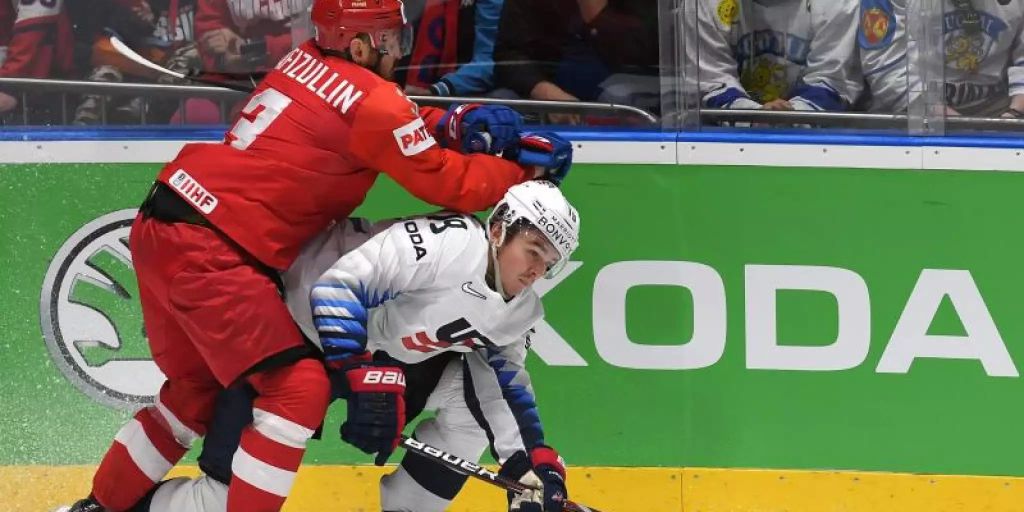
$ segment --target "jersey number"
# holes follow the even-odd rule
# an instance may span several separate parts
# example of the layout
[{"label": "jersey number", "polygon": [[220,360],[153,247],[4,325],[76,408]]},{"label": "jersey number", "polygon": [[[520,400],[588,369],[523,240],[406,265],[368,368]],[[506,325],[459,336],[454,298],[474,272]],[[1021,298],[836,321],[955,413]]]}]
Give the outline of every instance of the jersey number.
[{"label": "jersey number", "polygon": [[434,221],[440,221],[440,223],[432,222],[429,227],[434,234],[439,234],[449,228],[467,229],[467,226],[464,220],[460,214],[450,214],[448,215],[438,215],[428,216],[427,218]]},{"label": "jersey number", "polygon": [[252,97],[241,113],[239,119],[225,136],[225,142],[238,150],[245,150],[290,104],[292,99],[272,88],[268,88]]}]

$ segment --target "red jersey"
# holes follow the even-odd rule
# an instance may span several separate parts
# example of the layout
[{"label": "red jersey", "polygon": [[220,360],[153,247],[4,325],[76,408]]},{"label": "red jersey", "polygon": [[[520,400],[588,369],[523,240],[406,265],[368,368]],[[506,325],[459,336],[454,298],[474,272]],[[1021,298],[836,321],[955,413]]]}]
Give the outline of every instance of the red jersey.
[{"label": "red jersey", "polygon": [[332,220],[347,217],[363,200],[380,172],[386,173],[415,196],[434,205],[463,212],[479,211],[495,204],[510,186],[526,180],[533,173],[513,162],[486,155],[466,155],[440,148],[431,134],[443,111],[425,108],[420,110],[394,84],[345,59],[324,55],[310,40],[287,54],[261,83],[221,144],[190,143],[161,172],[157,178],[173,187],[214,225],[258,259],[275,268],[287,269],[304,243],[327,226]]},{"label": "red jersey", "polygon": [[[7,44],[0,40],[0,46],[7,46],[6,56],[0,67],[0,77],[21,77],[44,78],[63,75],[72,69],[73,36],[71,23],[63,6],[63,0],[55,0],[44,2],[19,2],[12,9],[7,6],[0,7],[0,38],[4,37],[4,24],[10,28]],[[11,0],[0,0],[9,4]],[[15,19],[10,21],[12,14]]]},{"label": "red jersey", "polygon": [[10,0],[0,0],[0,66],[2,66],[7,54],[7,48],[11,39],[16,13],[14,6]]}]

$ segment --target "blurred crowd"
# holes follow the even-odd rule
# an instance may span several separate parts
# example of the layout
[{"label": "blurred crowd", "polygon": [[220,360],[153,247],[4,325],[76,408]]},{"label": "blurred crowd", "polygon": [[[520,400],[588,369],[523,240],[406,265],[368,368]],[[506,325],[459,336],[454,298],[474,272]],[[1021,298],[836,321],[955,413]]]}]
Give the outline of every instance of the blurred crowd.
[{"label": "blurred crowd", "polygon": [[[944,114],[984,117],[1024,117],[1024,3],[1020,0],[769,0],[696,0],[698,48],[686,51],[690,69],[699,69],[699,89],[703,106],[710,108],[901,113],[924,99],[923,73],[915,71],[921,62],[937,61],[935,77],[944,85]],[[939,32],[929,25],[941,24],[941,43],[927,40],[927,32]],[[943,8],[930,17],[923,15],[936,4]]]},{"label": "blurred crowd", "polygon": [[[405,9],[413,35],[413,52],[400,63],[397,80],[409,94],[617,103],[659,114],[669,81],[659,79],[661,64],[676,48],[659,48],[658,0],[405,0]],[[928,30],[908,30],[928,0],[679,0],[693,16],[683,22],[682,33],[696,33],[680,50],[678,68],[698,75],[682,77],[699,91],[702,108],[837,111],[903,113],[922,98],[923,85],[910,64],[934,49],[913,36]],[[239,77],[267,70],[291,48],[312,35],[307,13],[312,0],[0,0],[0,76],[119,82],[185,83],[129,62],[110,47],[106,34],[115,33],[147,58],[175,71],[201,70],[207,76]],[[931,19],[940,22],[944,48],[935,52],[944,82],[945,114],[987,117],[1024,117],[1024,0],[938,0],[944,11]],[[210,101],[81,94],[71,99],[69,122],[77,125],[139,123],[218,123],[222,108]],[[45,94],[29,96],[30,105],[21,105],[21,92],[0,88],[0,113],[30,112],[34,124],[53,122],[57,109]],[[550,113],[545,121],[558,124],[608,124],[607,116]]]}]

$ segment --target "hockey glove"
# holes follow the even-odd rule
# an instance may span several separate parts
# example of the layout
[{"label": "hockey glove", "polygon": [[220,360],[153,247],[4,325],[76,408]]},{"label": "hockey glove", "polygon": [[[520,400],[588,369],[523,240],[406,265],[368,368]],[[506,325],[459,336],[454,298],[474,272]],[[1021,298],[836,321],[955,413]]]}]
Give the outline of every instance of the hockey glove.
[{"label": "hockey glove", "polygon": [[519,494],[509,492],[509,511],[514,512],[562,512],[564,502],[568,497],[565,481],[565,471],[562,459],[553,448],[541,445],[531,450],[532,467],[524,452],[518,452],[507,460],[498,473],[507,476],[537,490],[529,490]]},{"label": "hockey glove", "polygon": [[537,168],[537,173],[533,178],[548,180],[558,185],[565,179],[571,167],[573,147],[571,142],[552,132],[539,132],[522,135],[519,140],[519,148],[502,156],[513,159],[523,166],[531,166]]},{"label": "hockey glove", "polygon": [[347,370],[372,363],[372,356],[367,350],[357,354],[346,351],[336,350],[329,339],[322,340],[325,357],[325,361],[328,371],[328,375],[331,385],[331,394],[332,400],[343,399],[348,399],[352,392],[347,375]]},{"label": "hockey glove", "polygon": [[[400,367],[377,363],[369,362],[344,370],[344,382],[332,382],[334,392],[347,397],[347,418],[340,428],[341,439],[368,454],[376,454],[374,463],[379,466],[383,465],[400,442],[400,437],[405,425],[405,404],[404,395],[406,384],[404,373]],[[347,386],[347,390],[337,388],[341,386]],[[333,377],[332,381],[340,380]]]},{"label": "hockey glove", "polygon": [[494,155],[502,152],[518,143],[522,122],[522,115],[508,107],[496,105],[465,104],[451,106],[434,130],[438,133],[441,146],[466,154],[473,153],[484,153]]}]

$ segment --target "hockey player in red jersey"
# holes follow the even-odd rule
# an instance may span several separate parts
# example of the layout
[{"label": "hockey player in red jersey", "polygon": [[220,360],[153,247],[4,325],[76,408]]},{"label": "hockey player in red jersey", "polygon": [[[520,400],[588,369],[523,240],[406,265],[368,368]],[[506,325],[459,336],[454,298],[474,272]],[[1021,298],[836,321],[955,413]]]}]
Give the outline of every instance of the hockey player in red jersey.
[{"label": "hockey player in red jersey", "polygon": [[[456,151],[481,130],[490,134],[492,152],[514,153],[520,117],[508,108],[466,105],[444,111],[416,107],[388,78],[395,61],[405,53],[404,20],[399,0],[316,0],[311,14],[318,35],[285,55],[259,86],[221,144],[188,144],[159,174],[131,229],[130,244],[147,334],[154,360],[167,377],[153,406],[140,410],[117,434],[95,475],[91,496],[70,508],[74,511],[128,510],[182,457],[193,441],[204,434],[217,392],[242,378],[258,392],[253,408],[254,422],[246,427],[232,461],[233,479],[228,491],[227,511],[279,511],[289,492],[307,442],[322,421],[329,399],[329,382],[323,366],[304,343],[280,294],[273,270],[287,268],[304,244],[335,219],[345,218],[360,204],[381,171],[422,200],[453,210],[476,211],[495,204],[510,186],[538,176],[560,181],[568,167],[572,145],[551,135],[546,146],[548,159],[527,164],[483,154],[466,155]],[[366,400],[365,420],[394,423],[399,416],[384,417]],[[384,429],[368,429],[358,446],[380,445]],[[365,393],[384,392],[379,383],[366,382]]]},{"label": "hockey player in red jersey", "polygon": [[[72,26],[63,5],[63,0],[41,1],[42,2],[1,0],[9,4],[0,8],[0,77],[48,78],[68,73],[72,66],[73,41]],[[0,90],[0,114],[12,110],[20,104],[13,92]],[[4,32],[9,28],[6,38]]]},{"label": "hockey player in red jersey", "polygon": [[[394,375],[395,390],[381,402],[400,404],[410,424],[426,409],[437,414],[418,422],[411,437],[473,463],[488,449],[501,466],[499,474],[535,486],[536,490],[510,496],[509,512],[561,511],[568,494],[564,461],[547,442],[534,389],[526,364],[532,330],[543,318],[544,308],[534,286],[542,277],[551,279],[564,269],[579,243],[580,215],[559,190],[543,180],[513,185],[483,224],[473,215],[440,212],[373,223],[355,218],[337,222],[308,243],[282,278],[289,308],[303,333],[323,351],[335,397],[353,409],[364,398],[349,385],[359,370]],[[206,475],[198,479],[177,478],[162,482],[132,512],[225,512],[232,462],[244,426],[252,421],[251,389],[242,383],[221,392],[197,464]],[[448,509],[468,477],[406,450],[400,466],[380,480],[380,509],[389,512],[441,512]],[[348,439],[366,426],[346,421],[340,428],[341,439]],[[346,363],[357,357],[374,363],[354,370]],[[402,422],[392,428],[397,442]],[[345,499],[348,511],[357,507]]]}]

